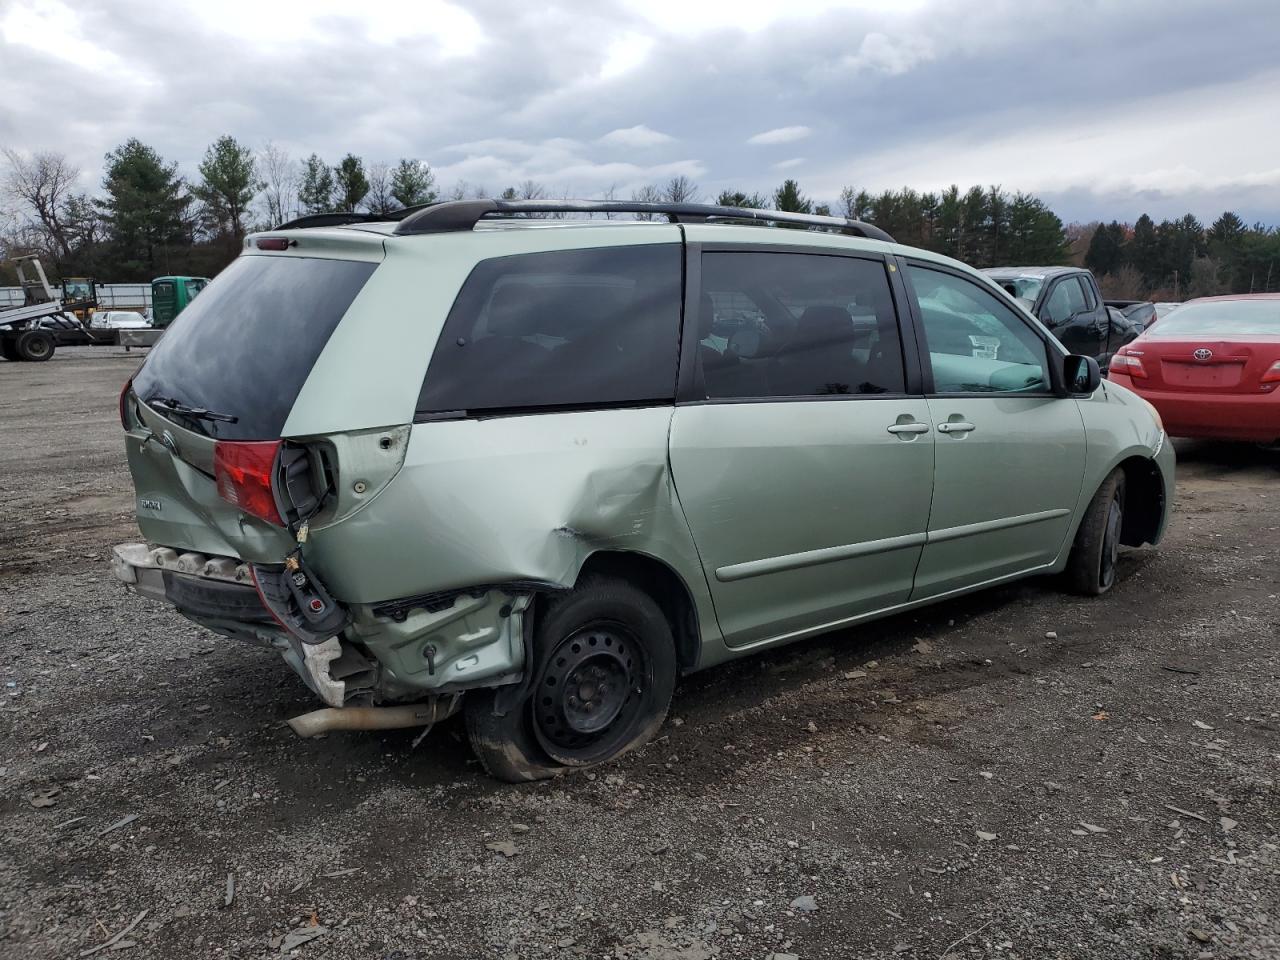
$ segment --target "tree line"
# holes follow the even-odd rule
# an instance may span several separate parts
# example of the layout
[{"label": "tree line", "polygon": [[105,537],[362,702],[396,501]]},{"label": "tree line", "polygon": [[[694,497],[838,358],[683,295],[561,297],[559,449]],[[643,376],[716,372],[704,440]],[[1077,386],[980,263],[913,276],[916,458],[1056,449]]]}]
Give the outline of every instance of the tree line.
[{"label": "tree line", "polygon": [[[504,199],[552,199],[546,186],[530,179],[495,192],[464,181],[442,191],[430,163],[416,158],[370,163],[350,152],[332,165],[315,153],[299,159],[272,143],[257,151],[227,135],[211,143],[190,178],[148,145],[133,137],[106,155],[101,191],[95,196],[77,189],[80,173],[59,153],[23,154],[6,149],[0,157],[0,187],[10,212],[0,223],[0,248],[6,256],[40,252],[56,276],[92,276],[116,282],[144,281],[163,274],[212,276],[237,254],[248,231],[271,228],[302,215],[333,211],[362,211],[380,215],[436,200],[494,196]],[[1206,231],[1192,216],[1156,225],[1145,215],[1131,227],[1117,223],[1067,226],[1041,199],[1024,192],[1009,193],[998,186],[920,192],[909,187],[873,193],[846,186],[833,201],[807,197],[796,180],[788,178],[771,194],[723,190],[712,201],[724,205],[839,216],[872,222],[901,242],[951,256],[975,266],[1053,264],[1084,261],[1102,277],[1112,295],[1146,296],[1171,286],[1181,290],[1278,289],[1280,278],[1269,267],[1280,252],[1280,234],[1259,225],[1246,228],[1235,214],[1225,214]],[[636,201],[700,202],[705,195],[688,176],[674,176],[664,183],[639,186],[629,194]],[[0,266],[0,283],[12,282],[12,272]],[[616,186],[602,192],[602,199],[618,199]]]},{"label": "tree line", "polygon": [[1145,213],[1132,226],[1115,221],[1093,227],[1083,262],[1099,277],[1106,295],[1118,298],[1180,301],[1188,298],[1233,293],[1280,292],[1280,231],[1259,223],[1249,226],[1235,213],[1227,210],[1207,228],[1192,214],[1157,224]]}]

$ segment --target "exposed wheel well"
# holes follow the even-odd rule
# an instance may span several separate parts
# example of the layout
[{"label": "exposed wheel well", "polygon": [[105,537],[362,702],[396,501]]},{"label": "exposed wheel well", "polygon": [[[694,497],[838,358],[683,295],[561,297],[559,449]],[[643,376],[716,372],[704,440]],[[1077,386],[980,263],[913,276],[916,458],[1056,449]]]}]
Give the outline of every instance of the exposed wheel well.
[{"label": "exposed wheel well", "polygon": [[1138,546],[1156,539],[1166,507],[1163,484],[1159,469],[1152,460],[1137,455],[1127,459],[1119,465],[1124,472],[1126,488],[1125,509],[1121,534],[1121,543],[1128,546]]},{"label": "exposed wheel well", "polygon": [[677,661],[683,671],[695,666],[699,658],[701,641],[696,608],[691,593],[681,577],[667,564],[650,556],[633,552],[599,551],[589,557],[579,573],[579,580],[590,575],[612,576],[628,581],[647,592],[660,606],[671,628],[676,644]]}]

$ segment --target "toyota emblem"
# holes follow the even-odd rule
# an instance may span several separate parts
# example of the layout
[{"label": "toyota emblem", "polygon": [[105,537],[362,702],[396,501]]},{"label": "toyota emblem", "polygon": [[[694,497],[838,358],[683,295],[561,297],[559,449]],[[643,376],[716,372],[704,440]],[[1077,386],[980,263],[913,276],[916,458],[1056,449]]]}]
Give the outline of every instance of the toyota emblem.
[{"label": "toyota emblem", "polygon": [[1194,351],[1193,356],[1197,361],[1208,361],[1213,357],[1213,353],[1210,349],[1204,348],[1199,348]]}]

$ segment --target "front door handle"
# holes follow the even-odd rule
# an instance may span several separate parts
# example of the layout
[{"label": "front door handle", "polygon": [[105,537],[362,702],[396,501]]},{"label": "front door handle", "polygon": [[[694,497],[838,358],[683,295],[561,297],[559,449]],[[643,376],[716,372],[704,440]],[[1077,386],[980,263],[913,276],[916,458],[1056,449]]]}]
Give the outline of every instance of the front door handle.
[{"label": "front door handle", "polygon": [[951,420],[937,424],[937,431],[947,434],[961,434],[970,432],[976,429],[975,425],[969,422],[961,420]]},{"label": "front door handle", "polygon": [[897,435],[917,435],[927,433],[930,429],[928,424],[911,420],[910,422],[901,422],[893,424],[887,427],[887,432]]}]

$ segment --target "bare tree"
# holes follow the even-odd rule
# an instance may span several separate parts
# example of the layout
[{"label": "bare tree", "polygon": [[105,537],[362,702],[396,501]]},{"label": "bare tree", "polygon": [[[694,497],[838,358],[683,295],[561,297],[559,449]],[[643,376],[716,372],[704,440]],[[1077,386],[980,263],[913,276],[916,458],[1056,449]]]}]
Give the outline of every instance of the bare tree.
[{"label": "bare tree", "polygon": [[[641,203],[658,203],[663,201],[665,195],[656,186],[646,185],[632,191],[632,200]],[[657,219],[658,215],[650,213],[638,213],[634,214],[636,220],[651,221]]]},{"label": "bare tree", "polygon": [[263,197],[270,226],[275,226],[293,219],[296,211],[297,181],[297,164],[288,152],[272,142],[268,142],[259,155],[258,166],[263,185]]},{"label": "bare tree", "polygon": [[662,199],[672,203],[697,203],[701,192],[689,176],[680,175],[669,180],[662,192]]},{"label": "bare tree", "polygon": [[1135,299],[1142,298],[1148,295],[1141,272],[1131,265],[1125,264],[1116,271],[1106,274],[1099,279],[1100,284],[1104,297],[1114,299]]},{"label": "bare tree", "polygon": [[61,260],[70,260],[73,253],[70,238],[64,224],[65,207],[80,173],[79,169],[69,163],[65,155],[54,152],[39,152],[27,155],[6,147],[2,152],[5,163],[2,182],[3,190],[25,221],[43,234],[44,246]]},{"label": "bare tree", "polygon": [[[609,187],[602,191],[601,195],[601,199],[607,202],[612,202],[617,200],[617,183],[611,183]],[[606,211],[604,218],[609,220],[613,219],[615,215]]]},{"label": "bare tree", "polygon": [[387,163],[379,161],[370,164],[368,175],[369,190],[365,198],[365,204],[370,213],[381,216],[385,216],[399,207],[399,203],[392,194],[391,175],[391,169]]}]

